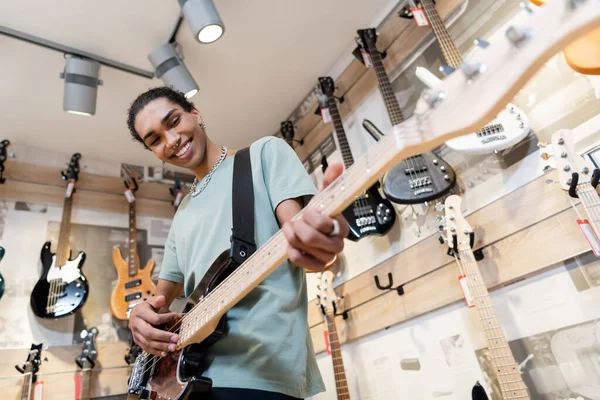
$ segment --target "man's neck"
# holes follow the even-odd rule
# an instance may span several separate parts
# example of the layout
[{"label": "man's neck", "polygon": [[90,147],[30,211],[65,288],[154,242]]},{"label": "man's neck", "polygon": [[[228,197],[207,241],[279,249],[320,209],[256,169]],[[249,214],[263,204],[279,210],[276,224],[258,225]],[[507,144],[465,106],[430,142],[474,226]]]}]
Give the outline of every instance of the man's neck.
[{"label": "man's neck", "polygon": [[[198,180],[200,180],[205,177],[217,162],[221,156],[222,150],[222,146],[214,143],[207,138],[206,145],[205,154],[202,163],[198,167],[190,169],[194,174]],[[233,155],[236,151],[227,149],[227,156]]]}]

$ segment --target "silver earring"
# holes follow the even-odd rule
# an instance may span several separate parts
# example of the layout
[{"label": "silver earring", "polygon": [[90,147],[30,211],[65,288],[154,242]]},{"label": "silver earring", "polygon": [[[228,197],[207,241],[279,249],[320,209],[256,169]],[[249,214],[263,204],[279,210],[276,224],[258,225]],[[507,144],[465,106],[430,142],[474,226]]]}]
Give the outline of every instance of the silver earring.
[{"label": "silver earring", "polygon": [[200,124],[201,128],[204,130],[206,130],[206,124],[203,119]]}]

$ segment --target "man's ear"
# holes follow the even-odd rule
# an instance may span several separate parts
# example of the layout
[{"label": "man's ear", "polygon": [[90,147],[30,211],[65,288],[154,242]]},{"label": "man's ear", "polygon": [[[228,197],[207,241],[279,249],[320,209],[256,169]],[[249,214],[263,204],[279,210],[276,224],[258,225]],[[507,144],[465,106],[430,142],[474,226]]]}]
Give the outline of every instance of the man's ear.
[{"label": "man's ear", "polygon": [[200,111],[194,107],[193,109],[192,107],[191,113],[195,115],[195,116],[199,123],[202,119],[202,117]]}]

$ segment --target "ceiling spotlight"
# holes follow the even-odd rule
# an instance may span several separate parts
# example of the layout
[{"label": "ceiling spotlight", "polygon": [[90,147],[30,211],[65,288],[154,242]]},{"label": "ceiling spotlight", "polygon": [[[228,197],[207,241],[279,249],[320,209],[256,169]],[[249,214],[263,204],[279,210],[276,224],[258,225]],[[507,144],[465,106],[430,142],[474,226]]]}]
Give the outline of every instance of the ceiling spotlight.
[{"label": "ceiling spotlight", "polygon": [[180,51],[177,51],[174,44],[167,43],[153,50],[148,57],[155,70],[156,76],[162,79],[165,85],[184,93],[188,99],[198,93],[199,89],[197,84],[183,62],[183,57]]},{"label": "ceiling spotlight", "polygon": [[59,76],[65,81],[63,105],[63,109],[70,113],[89,116],[95,114],[97,93],[97,87],[102,84],[102,80],[98,80],[100,65],[97,61],[72,56],[66,58],[65,69]]},{"label": "ceiling spotlight", "polygon": [[195,38],[201,43],[212,43],[221,37],[224,32],[224,25],[212,0],[178,0],[183,14],[189,25]]}]

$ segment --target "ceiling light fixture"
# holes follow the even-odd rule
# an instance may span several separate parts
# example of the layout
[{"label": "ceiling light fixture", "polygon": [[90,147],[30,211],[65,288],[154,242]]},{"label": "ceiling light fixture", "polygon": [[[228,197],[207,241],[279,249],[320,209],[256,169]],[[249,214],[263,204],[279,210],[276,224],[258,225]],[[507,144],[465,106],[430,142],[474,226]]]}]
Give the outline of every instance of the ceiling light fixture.
[{"label": "ceiling light fixture", "polygon": [[99,74],[100,64],[96,61],[73,56],[66,58],[64,71],[59,76],[65,81],[64,90],[63,109],[68,112],[74,114],[91,116],[95,114],[96,109],[97,91],[98,85],[102,85],[102,81],[98,79]]},{"label": "ceiling light fixture", "polygon": [[189,25],[195,38],[201,43],[211,43],[217,40],[223,35],[225,27],[212,0],[178,0],[183,14]]},{"label": "ceiling light fixture", "polygon": [[155,70],[155,75],[163,81],[165,85],[184,93],[188,99],[198,93],[199,89],[197,84],[187,68],[183,62],[183,55],[176,43],[166,43],[157,48],[150,53],[148,57]]}]

